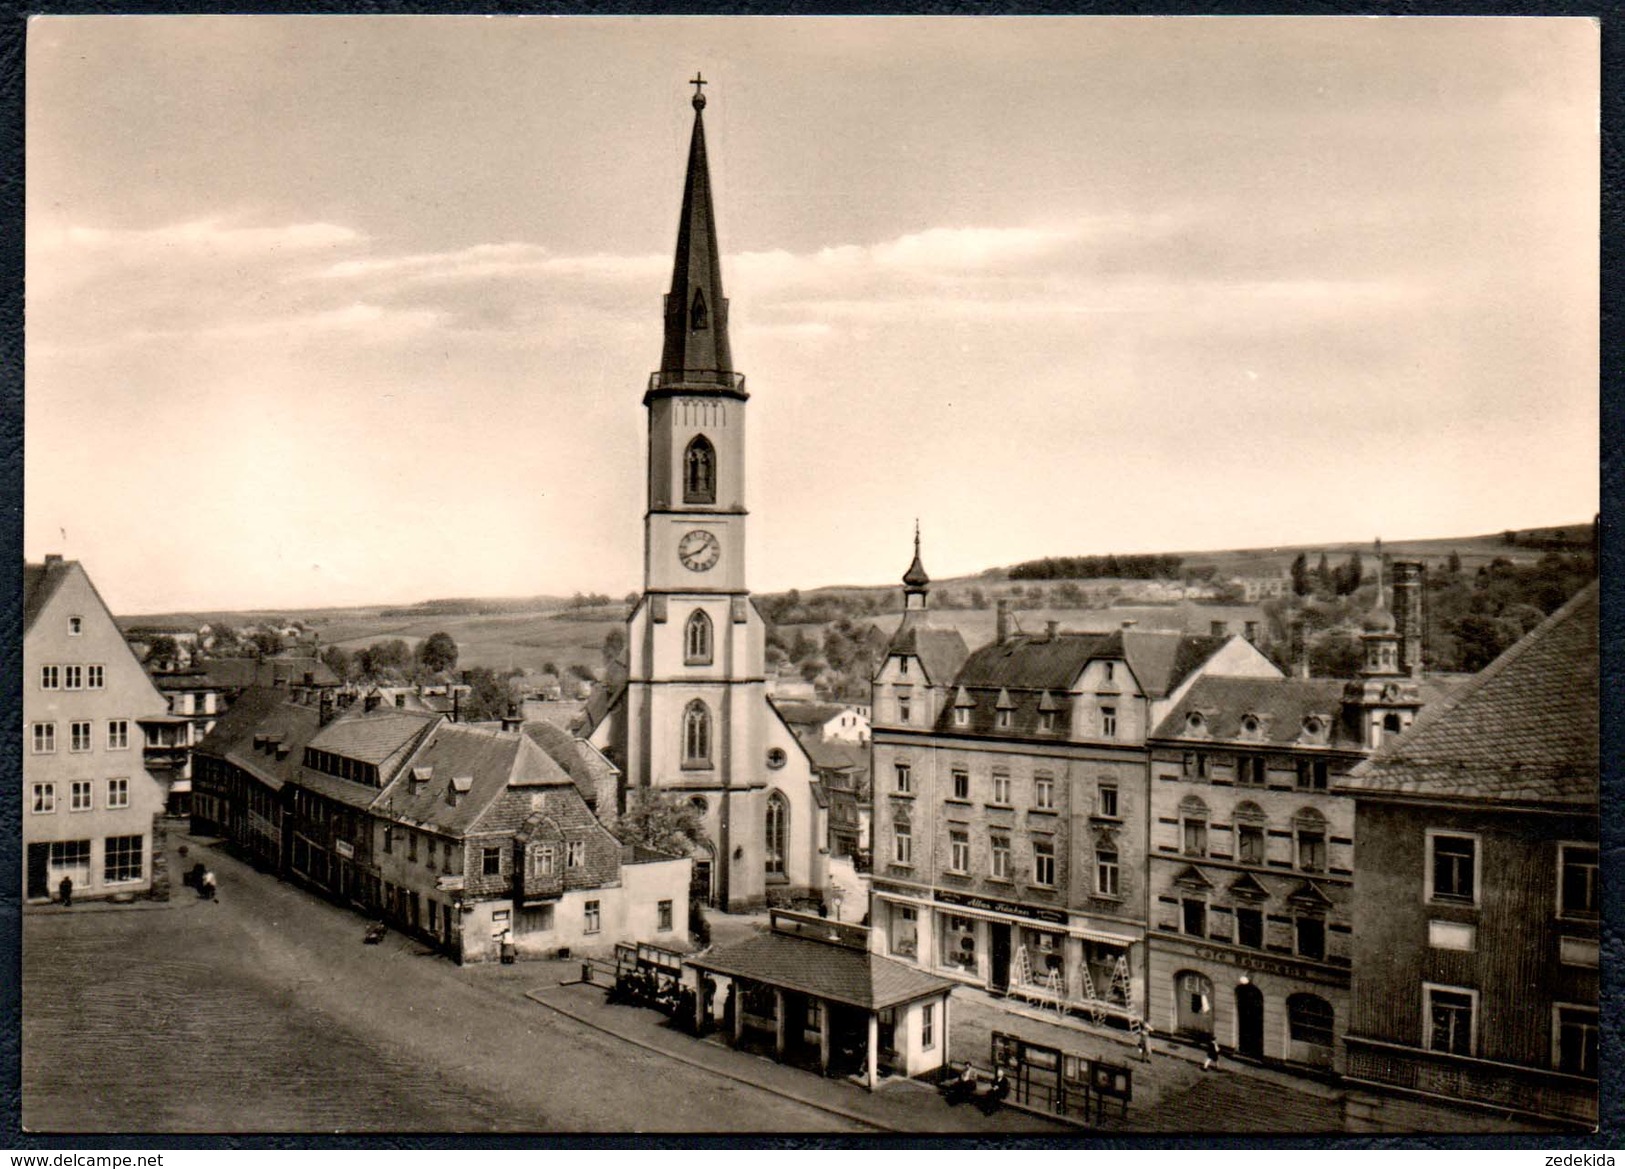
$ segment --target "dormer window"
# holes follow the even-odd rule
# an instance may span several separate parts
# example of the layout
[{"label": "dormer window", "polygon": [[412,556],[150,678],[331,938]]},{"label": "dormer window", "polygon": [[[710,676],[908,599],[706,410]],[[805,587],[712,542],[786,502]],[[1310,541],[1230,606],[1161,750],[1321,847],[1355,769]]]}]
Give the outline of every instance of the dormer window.
[{"label": "dormer window", "polygon": [[1009,729],[1012,725],[1012,711],[1007,708],[997,710],[996,722],[996,726],[1001,729]]},{"label": "dormer window", "polygon": [[909,661],[907,657],[900,657],[898,660],[898,672],[900,676],[908,677],[909,669]]},{"label": "dormer window", "polygon": [[1187,716],[1186,721],[1187,731],[1191,733],[1201,733],[1205,727],[1205,720],[1202,714],[1197,711],[1191,711]]},{"label": "dormer window", "polygon": [[1303,720],[1303,733],[1306,738],[1317,739],[1323,734],[1324,725],[1318,717],[1310,716]]},{"label": "dormer window", "polygon": [[963,707],[956,707],[953,712],[954,720],[954,725],[961,728],[969,726],[969,718],[970,712],[969,708]]},{"label": "dormer window", "polygon": [[1256,737],[1259,730],[1259,723],[1257,718],[1252,715],[1246,715],[1241,722],[1241,729],[1243,734],[1249,737]]},{"label": "dormer window", "polygon": [[1056,716],[1054,711],[1042,711],[1039,716],[1040,722],[1040,730],[1046,732],[1053,732],[1056,727]]}]

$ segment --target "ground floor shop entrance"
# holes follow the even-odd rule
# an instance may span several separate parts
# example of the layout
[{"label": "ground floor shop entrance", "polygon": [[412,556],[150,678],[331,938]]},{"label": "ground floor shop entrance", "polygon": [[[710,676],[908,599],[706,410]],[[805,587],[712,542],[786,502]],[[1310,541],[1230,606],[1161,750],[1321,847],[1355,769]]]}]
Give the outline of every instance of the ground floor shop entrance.
[{"label": "ground floor shop entrance", "polygon": [[1008,991],[1010,980],[1011,950],[1011,927],[1004,923],[995,922],[990,924],[990,962],[989,983],[990,989],[1000,993]]},{"label": "ground floor shop entrance", "polygon": [[1237,1050],[1240,1054],[1254,1058],[1262,1058],[1264,1054],[1264,1001],[1262,991],[1250,982],[1244,982],[1235,988],[1235,997],[1237,1016]]},{"label": "ground floor shop entrance", "polygon": [[1176,1028],[1180,1033],[1197,1038],[1206,1038],[1214,1035],[1213,1008],[1213,983],[1205,975],[1192,971],[1185,971],[1175,976]]}]

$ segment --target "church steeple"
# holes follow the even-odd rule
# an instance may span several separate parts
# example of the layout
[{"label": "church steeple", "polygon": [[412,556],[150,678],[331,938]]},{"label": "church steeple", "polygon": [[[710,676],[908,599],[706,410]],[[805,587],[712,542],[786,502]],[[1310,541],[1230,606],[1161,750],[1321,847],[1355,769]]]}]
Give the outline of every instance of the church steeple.
[{"label": "church steeple", "polygon": [[664,307],[664,344],[659,376],[661,384],[681,383],[733,387],[735,381],[727,332],[728,304],[724,297],[703,124],[705,80],[697,74],[692,104],[695,111],[671,285]]}]

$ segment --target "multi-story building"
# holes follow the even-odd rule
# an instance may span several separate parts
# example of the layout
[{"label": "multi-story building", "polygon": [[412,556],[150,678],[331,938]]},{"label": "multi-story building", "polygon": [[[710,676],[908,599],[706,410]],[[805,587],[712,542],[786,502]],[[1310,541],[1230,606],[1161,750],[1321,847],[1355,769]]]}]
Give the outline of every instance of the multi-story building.
[{"label": "multi-story building", "polygon": [[1355,804],[1353,999],[1347,1036],[1346,1079],[1388,1091],[1366,1104],[1374,1127],[1415,1127],[1406,1100],[1466,1102],[1505,1114],[1560,1120],[1591,1128],[1598,1120],[1600,866],[1598,587],[1594,582],[1401,736],[1354,770],[1339,786]]},{"label": "multi-story building", "polygon": [[162,838],[155,820],[164,810],[167,793],[165,758],[146,759],[145,728],[165,719],[165,703],[128,646],[81,563],[52,555],[40,563],[23,565],[23,846],[25,898],[38,901],[56,897],[64,877],[71,880],[75,899],[153,892],[167,895],[163,880],[153,880]]},{"label": "multi-story building", "polygon": [[995,642],[965,657],[957,632],[948,639],[926,622],[928,582],[917,553],[905,580],[905,618],[875,678],[873,702],[874,849],[872,910],[875,946],[891,956],[977,984],[1126,1021],[1143,1013],[1145,965],[1146,736],[1162,715],[1205,673],[1278,676],[1276,668],[1246,640],[1122,629],[1106,634],[1014,633],[1008,608],[1000,604]]},{"label": "multi-story building", "polygon": [[691,861],[624,845],[592,814],[575,780],[529,736],[512,730],[441,722],[436,725],[372,805],[372,855],[378,869],[385,920],[430,940],[462,962],[494,959],[507,940],[522,957],[605,951],[619,941],[638,940],[686,945]]},{"label": "multi-story building", "polygon": [[1342,1064],[1338,1040],[1348,1022],[1355,834],[1353,802],[1335,785],[1386,739],[1406,730],[1425,703],[1445,691],[1447,681],[1420,678],[1420,623],[1411,619],[1420,604],[1419,571],[1396,565],[1395,617],[1380,600],[1368,620],[1362,674],[1354,680],[1299,678],[1200,678],[1151,735],[1150,959],[1149,1020],[1160,1031],[1200,1041],[1212,1037],[1246,1057],[1333,1069]]},{"label": "multi-story building", "polygon": [[807,757],[766,697],[765,626],[746,585],[745,377],[733,369],[702,118],[705,97],[697,93],[672,280],[665,301],[663,354],[643,398],[648,414],[647,502],[644,511],[645,588],[627,623],[628,673],[618,693],[589,707],[586,735],[624,771],[629,802],[653,790],[681,793],[702,815],[705,838],[695,854],[696,880],[707,884],[711,902],[734,911],[823,896],[827,888],[827,811]]}]

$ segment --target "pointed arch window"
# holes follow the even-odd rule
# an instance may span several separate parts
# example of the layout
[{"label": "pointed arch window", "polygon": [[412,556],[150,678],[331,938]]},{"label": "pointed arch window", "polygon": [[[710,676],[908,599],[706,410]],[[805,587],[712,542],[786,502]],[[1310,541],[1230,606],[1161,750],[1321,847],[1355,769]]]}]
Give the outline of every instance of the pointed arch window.
[{"label": "pointed arch window", "polygon": [[708,326],[708,313],[702,289],[696,287],[690,308],[690,330],[696,332],[705,330]]},{"label": "pointed arch window", "polygon": [[781,793],[775,791],[769,795],[766,803],[764,840],[765,844],[764,862],[766,874],[770,877],[784,877],[786,872],[785,863],[787,847],[789,810],[787,801]]},{"label": "pointed arch window", "polygon": [[687,446],[684,458],[684,503],[714,503],[716,495],[716,457],[714,447],[704,435],[697,435]]},{"label": "pointed arch window", "polygon": [[712,733],[711,716],[708,708],[702,700],[696,698],[686,706],[683,721],[683,767],[709,767],[711,763],[711,743]]},{"label": "pointed arch window", "polygon": [[713,661],[712,639],[713,625],[707,614],[702,610],[695,610],[688,619],[685,626],[684,645],[685,665],[708,665]]}]

